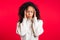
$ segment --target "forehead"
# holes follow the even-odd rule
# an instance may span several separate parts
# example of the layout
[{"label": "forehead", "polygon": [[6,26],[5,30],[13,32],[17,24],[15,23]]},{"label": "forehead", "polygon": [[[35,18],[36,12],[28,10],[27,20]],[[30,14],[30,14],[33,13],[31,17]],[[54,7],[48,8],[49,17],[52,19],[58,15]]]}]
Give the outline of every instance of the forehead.
[{"label": "forehead", "polygon": [[30,6],[28,6],[27,10],[30,11],[35,11],[34,7]]}]

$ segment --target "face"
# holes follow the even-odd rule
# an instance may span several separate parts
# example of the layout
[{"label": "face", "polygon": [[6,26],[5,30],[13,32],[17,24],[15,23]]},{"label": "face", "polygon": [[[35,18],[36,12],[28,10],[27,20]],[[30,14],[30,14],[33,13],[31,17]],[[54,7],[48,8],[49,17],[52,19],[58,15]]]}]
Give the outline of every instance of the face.
[{"label": "face", "polygon": [[35,9],[31,6],[29,6],[26,11],[27,13],[26,14],[27,18],[32,18],[34,14]]}]

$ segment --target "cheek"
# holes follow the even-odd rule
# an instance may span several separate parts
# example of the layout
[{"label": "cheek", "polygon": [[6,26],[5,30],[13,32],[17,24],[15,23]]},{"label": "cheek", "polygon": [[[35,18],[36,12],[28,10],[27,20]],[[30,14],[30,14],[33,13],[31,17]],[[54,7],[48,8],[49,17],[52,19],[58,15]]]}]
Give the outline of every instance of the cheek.
[{"label": "cheek", "polygon": [[33,16],[35,14],[32,13],[31,15]]},{"label": "cheek", "polygon": [[30,16],[28,15],[30,14],[26,13],[27,16]]}]

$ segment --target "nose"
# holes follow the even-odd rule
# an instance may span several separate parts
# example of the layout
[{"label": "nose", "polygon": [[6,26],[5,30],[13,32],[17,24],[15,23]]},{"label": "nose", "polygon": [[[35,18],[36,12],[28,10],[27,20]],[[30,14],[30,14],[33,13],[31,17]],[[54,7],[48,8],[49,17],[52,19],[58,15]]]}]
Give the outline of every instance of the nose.
[{"label": "nose", "polygon": [[31,12],[29,12],[29,15],[31,15]]}]

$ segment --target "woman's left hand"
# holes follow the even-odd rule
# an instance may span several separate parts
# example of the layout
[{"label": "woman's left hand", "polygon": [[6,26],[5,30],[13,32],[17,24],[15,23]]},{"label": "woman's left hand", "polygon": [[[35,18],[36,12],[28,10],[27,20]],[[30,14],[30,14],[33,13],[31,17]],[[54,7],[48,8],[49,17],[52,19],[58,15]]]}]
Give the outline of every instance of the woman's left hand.
[{"label": "woman's left hand", "polygon": [[34,13],[34,17],[36,17],[36,10]]}]

